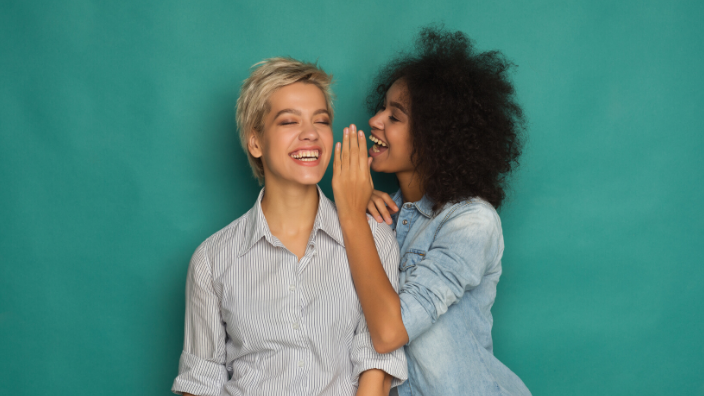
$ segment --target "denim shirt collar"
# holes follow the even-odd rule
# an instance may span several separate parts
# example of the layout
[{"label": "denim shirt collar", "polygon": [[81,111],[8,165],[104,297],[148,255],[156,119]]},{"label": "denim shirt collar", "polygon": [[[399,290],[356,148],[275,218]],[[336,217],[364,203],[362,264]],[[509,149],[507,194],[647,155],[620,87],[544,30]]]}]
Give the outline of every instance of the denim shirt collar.
[{"label": "denim shirt collar", "polygon": [[[412,202],[413,203],[408,202],[405,204],[410,204],[416,207],[419,213],[423,215],[428,218],[433,218],[433,201],[425,194],[420,201]],[[392,198],[398,207],[401,208],[403,204],[403,200],[400,188],[392,197]]]}]

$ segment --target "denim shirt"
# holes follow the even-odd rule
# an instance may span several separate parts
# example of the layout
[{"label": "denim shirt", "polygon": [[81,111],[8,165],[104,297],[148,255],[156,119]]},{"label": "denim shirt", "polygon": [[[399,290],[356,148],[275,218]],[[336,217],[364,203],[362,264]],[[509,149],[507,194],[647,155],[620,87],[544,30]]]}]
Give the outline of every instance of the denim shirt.
[{"label": "denim shirt", "polygon": [[433,202],[425,196],[417,202],[403,204],[400,190],[392,197],[401,210],[392,216],[401,254],[399,291],[403,322],[409,337],[409,342],[405,347],[408,363],[408,380],[398,388],[399,396],[462,395],[530,395],[529,391],[520,379],[494,356],[491,333],[493,321],[491,310],[496,294],[496,287],[502,271],[501,260],[504,247],[500,218],[491,204],[477,197],[455,204],[446,204],[437,214],[432,211]]}]

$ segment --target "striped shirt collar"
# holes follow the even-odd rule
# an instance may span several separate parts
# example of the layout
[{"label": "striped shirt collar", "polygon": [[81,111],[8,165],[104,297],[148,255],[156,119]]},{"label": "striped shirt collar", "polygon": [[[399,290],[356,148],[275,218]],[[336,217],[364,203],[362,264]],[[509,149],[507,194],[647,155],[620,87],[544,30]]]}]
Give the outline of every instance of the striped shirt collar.
[{"label": "striped shirt collar", "polygon": [[[267,222],[261,207],[261,202],[264,192],[262,187],[255,205],[247,214],[247,222],[244,240],[245,244],[238,255],[240,257],[250,250],[260,239],[265,238],[267,242],[275,246],[284,246],[271,233]],[[344,248],[344,242],[339,221],[336,210],[335,204],[326,197],[318,185],[316,185],[318,192],[319,200],[318,209],[311,235],[317,235],[317,230],[322,230],[335,241]]]}]

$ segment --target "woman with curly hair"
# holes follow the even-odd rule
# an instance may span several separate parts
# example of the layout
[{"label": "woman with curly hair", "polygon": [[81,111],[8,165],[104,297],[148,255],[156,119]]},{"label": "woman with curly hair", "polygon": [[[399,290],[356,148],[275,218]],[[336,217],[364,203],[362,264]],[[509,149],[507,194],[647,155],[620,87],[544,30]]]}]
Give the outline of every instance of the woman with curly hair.
[{"label": "woman with curly hair", "polygon": [[[496,211],[505,197],[505,178],[516,165],[521,151],[524,119],[507,74],[512,65],[497,51],[478,53],[466,34],[425,27],[417,40],[415,52],[401,56],[382,69],[367,103],[376,114],[370,120],[372,146],[367,157],[366,138],[353,125],[345,129],[343,141],[335,146],[333,188],[352,275],[375,349],[382,354],[405,346],[410,379],[398,388],[399,395],[530,395],[529,391],[520,379],[493,355],[491,309],[502,270],[501,261],[504,246],[500,219]],[[385,274],[367,224],[365,210],[380,222],[385,221],[395,229],[401,253],[399,290],[397,294]],[[395,173],[401,189],[392,196],[373,189],[369,166],[377,172]]]}]

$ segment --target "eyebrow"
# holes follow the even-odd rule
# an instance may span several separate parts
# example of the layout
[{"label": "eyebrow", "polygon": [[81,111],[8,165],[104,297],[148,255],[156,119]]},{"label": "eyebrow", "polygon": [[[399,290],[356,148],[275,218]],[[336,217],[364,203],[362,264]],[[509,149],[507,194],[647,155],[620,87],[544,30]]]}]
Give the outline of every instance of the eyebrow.
[{"label": "eyebrow", "polygon": [[389,106],[397,108],[405,114],[408,115],[408,114],[407,110],[403,107],[403,105],[398,102],[395,102],[393,101],[389,103]]},{"label": "eyebrow", "polygon": [[[290,113],[299,116],[303,115],[302,114],[299,110],[288,108],[280,111],[275,115],[274,119],[278,118],[281,115],[286,113]],[[328,115],[329,116],[330,115],[328,110],[324,109],[318,109],[320,110],[316,110],[313,114],[314,116],[323,113]]]}]

